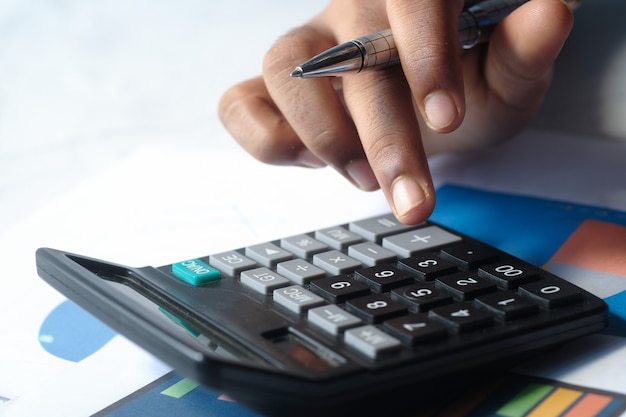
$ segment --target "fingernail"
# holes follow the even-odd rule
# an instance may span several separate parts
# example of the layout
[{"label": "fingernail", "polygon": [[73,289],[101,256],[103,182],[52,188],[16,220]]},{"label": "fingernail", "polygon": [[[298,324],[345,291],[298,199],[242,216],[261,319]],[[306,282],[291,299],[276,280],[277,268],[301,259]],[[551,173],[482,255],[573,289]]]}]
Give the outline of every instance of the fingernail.
[{"label": "fingernail", "polygon": [[357,160],[351,162],[345,167],[345,171],[354,183],[360,188],[367,191],[371,191],[379,188],[378,182],[369,164],[366,160]]},{"label": "fingernail", "polygon": [[426,115],[426,121],[432,130],[444,130],[452,124],[458,116],[458,109],[455,103],[449,95],[442,91],[435,91],[427,96],[424,102],[424,106]]},{"label": "fingernail", "polygon": [[428,197],[424,190],[414,179],[407,177],[400,177],[393,182],[392,189],[392,195],[394,210],[397,217],[404,217],[417,207],[421,205]]},{"label": "fingernail", "polygon": [[572,11],[577,9],[579,7],[581,0],[562,0]]},{"label": "fingernail", "polygon": [[321,168],[326,166],[326,163],[317,157],[317,156],[307,149],[304,149],[298,154],[297,161],[300,165],[305,167],[312,168]]}]

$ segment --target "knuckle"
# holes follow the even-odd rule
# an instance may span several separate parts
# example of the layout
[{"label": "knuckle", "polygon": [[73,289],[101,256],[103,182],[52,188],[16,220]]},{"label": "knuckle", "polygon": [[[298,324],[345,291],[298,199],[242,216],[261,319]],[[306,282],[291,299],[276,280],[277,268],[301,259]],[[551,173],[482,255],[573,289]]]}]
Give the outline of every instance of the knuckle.
[{"label": "knuckle", "polygon": [[451,49],[447,45],[444,40],[436,38],[432,36],[425,36],[422,40],[419,45],[405,52],[406,56],[403,66],[405,70],[408,74],[418,74],[423,77],[426,70],[433,74],[441,74],[447,72],[448,68],[447,63],[449,62],[446,50]]},{"label": "knuckle", "polygon": [[248,131],[243,134],[246,136],[240,135],[239,141],[245,149],[257,159],[265,163],[272,164],[282,164],[295,159],[295,153],[300,148],[290,142],[291,136],[286,137],[285,133],[290,130],[290,127],[284,119],[274,118],[271,122],[259,123],[254,123],[250,125]]},{"label": "knuckle", "polygon": [[297,65],[319,51],[315,50],[313,43],[307,40],[314,39],[318,36],[317,31],[308,26],[302,26],[288,32],[278,39],[269,49],[266,53],[263,60],[263,70],[264,74],[277,74],[284,75],[285,70],[292,70],[294,65]]},{"label": "knuckle", "polygon": [[368,145],[364,148],[369,160],[378,165],[387,165],[390,161],[397,160],[401,155],[406,155],[407,149],[399,143],[398,136],[392,133],[389,133],[380,135],[374,140],[367,144]]},{"label": "knuckle", "polygon": [[310,148],[315,150],[319,153],[327,155],[332,154],[337,147],[337,144],[339,140],[339,135],[336,130],[331,127],[332,126],[328,126],[318,131],[310,138]]},{"label": "knuckle", "polygon": [[245,88],[241,83],[232,87],[225,92],[221,97],[218,104],[218,115],[221,120],[225,125],[229,123],[232,119],[232,114],[241,98],[246,96],[247,92]]},{"label": "knuckle", "polygon": [[240,94],[235,90],[226,94],[219,105],[219,116],[224,126],[236,141],[249,153],[261,162],[272,164],[284,164],[294,159],[302,145],[298,146],[300,142],[287,121],[276,111],[272,103],[262,96],[246,94]]}]

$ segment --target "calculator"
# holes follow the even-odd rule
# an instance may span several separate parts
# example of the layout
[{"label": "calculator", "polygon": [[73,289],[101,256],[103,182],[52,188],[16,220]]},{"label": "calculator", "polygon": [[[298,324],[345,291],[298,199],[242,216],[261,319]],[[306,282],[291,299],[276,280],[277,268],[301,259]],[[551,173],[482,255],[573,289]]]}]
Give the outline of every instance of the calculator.
[{"label": "calculator", "polygon": [[403,225],[390,213],[157,267],[130,267],[48,248],[37,250],[37,273],[55,288],[121,334],[172,366],[177,372],[230,397],[245,406],[269,416],[302,416],[377,415],[418,410],[438,395],[451,396],[511,366],[571,340],[604,329],[609,311],[604,301],[565,280],[502,251],[430,220],[417,226]]}]

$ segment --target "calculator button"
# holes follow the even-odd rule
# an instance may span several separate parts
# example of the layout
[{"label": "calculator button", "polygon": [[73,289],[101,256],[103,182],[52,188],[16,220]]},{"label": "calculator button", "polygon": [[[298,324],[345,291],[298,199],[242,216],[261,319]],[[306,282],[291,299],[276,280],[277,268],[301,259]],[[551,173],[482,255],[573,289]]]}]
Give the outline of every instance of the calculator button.
[{"label": "calculator button", "polygon": [[582,294],[579,288],[565,281],[559,280],[560,281],[547,279],[523,285],[518,288],[521,295],[527,296],[536,301],[545,308],[550,309],[578,302],[582,300]]},{"label": "calculator button", "polygon": [[383,215],[350,223],[349,226],[350,231],[354,232],[373,242],[380,242],[382,238],[392,234],[396,234],[416,227],[414,226],[409,226],[401,223],[392,215]]},{"label": "calculator button", "polygon": [[336,335],[348,328],[354,327],[362,323],[360,319],[335,305],[326,305],[328,306],[317,307],[309,310],[307,316],[309,321],[328,333]]},{"label": "calculator button", "polygon": [[306,259],[311,258],[314,254],[328,250],[328,246],[316,240],[310,236],[305,234],[301,234],[281,239],[280,244],[282,248],[289,251],[299,257]]},{"label": "calculator button", "polygon": [[241,283],[251,288],[255,291],[265,295],[269,294],[274,290],[291,284],[291,282],[287,279],[267,268],[264,267],[242,272],[240,276]]},{"label": "calculator button", "polygon": [[449,274],[457,271],[457,266],[448,261],[441,259],[436,253],[427,253],[401,260],[398,264],[400,268],[405,269],[418,276],[419,279],[423,281],[429,281],[439,276]]},{"label": "calculator button", "polygon": [[401,347],[401,342],[395,338],[372,325],[368,325],[347,330],[344,336],[344,342],[349,346],[370,358],[375,359],[385,353],[393,352]]},{"label": "calculator button", "polygon": [[357,270],[355,273],[355,278],[363,282],[377,292],[387,292],[394,288],[412,283],[414,279],[406,273],[391,265],[387,264],[380,265],[364,269]]},{"label": "calculator button", "polygon": [[484,308],[493,313],[498,317],[507,320],[518,318],[535,314],[539,311],[539,306],[527,299],[511,291],[501,291],[497,292],[476,298],[476,305]]},{"label": "calculator button", "polygon": [[414,255],[421,251],[430,249],[456,242],[461,240],[461,238],[436,226],[426,227],[384,238],[382,242],[384,247],[406,258]]},{"label": "calculator button", "polygon": [[338,275],[348,273],[363,266],[361,263],[339,251],[335,250],[314,255],[313,260],[313,264],[333,275]]},{"label": "calculator button", "polygon": [[460,272],[450,275],[440,277],[435,281],[436,285],[450,292],[456,299],[463,300],[469,300],[481,295],[494,291],[497,289],[496,285],[492,282],[473,273],[469,272]]},{"label": "calculator button", "polygon": [[351,299],[346,302],[346,308],[353,313],[368,323],[380,323],[384,321],[407,313],[407,309],[405,306],[390,299],[384,295],[380,294],[371,294],[367,296]]},{"label": "calculator button", "polygon": [[272,243],[263,243],[245,248],[245,252],[246,256],[254,260],[263,266],[272,267],[276,265],[277,263],[291,259],[294,256],[289,252]]},{"label": "calculator button", "polygon": [[420,312],[424,312],[436,307],[451,303],[453,300],[450,294],[437,288],[434,283],[430,282],[418,283],[392,290],[391,295],[392,299],[402,303]]},{"label": "calculator button", "polygon": [[344,303],[347,299],[367,295],[370,293],[369,287],[362,283],[351,279],[344,275],[339,275],[315,280],[311,282],[310,289],[327,300],[333,303]]},{"label": "calculator button", "polygon": [[230,251],[212,255],[209,258],[210,265],[227,274],[233,276],[237,275],[244,270],[251,269],[258,266],[257,263],[236,251]]},{"label": "calculator button", "polygon": [[538,278],[538,272],[529,265],[515,260],[511,260],[509,261],[503,261],[483,266],[478,269],[478,273],[479,275],[490,279],[497,283],[498,286],[505,289],[511,289],[516,288],[521,284]]},{"label": "calculator button", "polygon": [[194,286],[200,285],[220,279],[221,275],[219,271],[198,259],[191,259],[173,264],[171,269],[173,274],[188,283]]},{"label": "calculator button", "polygon": [[274,290],[273,295],[274,301],[279,304],[296,313],[301,313],[311,308],[324,304],[324,300],[320,297],[314,294],[300,286],[296,285],[282,288]]},{"label": "calculator button", "polygon": [[367,266],[374,266],[381,263],[394,261],[397,257],[395,253],[372,242],[366,242],[354,245],[353,245],[348,248],[348,255]]},{"label": "calculator button", "polygon": [[461,244],[452,246],[442,249],[441,254],[442,257],[458,265],[465,270],[474,269],[481,265],[483,265],[492,261],[498,257],[498,252],[486,246],[472,243],[463,243]]},{"label": "calculator button", "polygon": [[493,324],[493,319],[491,315],[474,307],[468,302],[454,304],[436,308],[429,312],[429,316],[457,332],[465,332],[488,327]]},{"label": "calculator button", "polygon": [[362,237],[349,231],[343,227],[332,227],[330,228],[322,229],[315,232],[315,238],[337,250],[343,250],[349,246],[363,241]]},{"label": "calculator button", "polygon": [[303,285],[310,282],[311,280],[321,278],[326,276],[326,273],[322,270],[306,261],[299,259],[295,259],[288,261],[277,264],[277,272],[297,284]]},{"label": "calculator button", "polygon": [[413,345],[430,342],[446,338],[448,333],[445,327],[441,324],[429,319],[425,314],[411,314],[406,316],[387,321],[383,323],[383,327],[392,335],[396,337],[406,344]]}]

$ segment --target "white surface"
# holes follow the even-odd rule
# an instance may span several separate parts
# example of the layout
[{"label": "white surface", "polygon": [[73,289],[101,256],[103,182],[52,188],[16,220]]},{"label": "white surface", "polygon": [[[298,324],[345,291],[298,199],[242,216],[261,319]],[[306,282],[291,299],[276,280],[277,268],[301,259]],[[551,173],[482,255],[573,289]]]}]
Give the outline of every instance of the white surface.
[{"label": "white surface", "polygon": [[[143,0],[98,2],[27,0],[0,1],[0,258],[7,267],[0,279],[0,310],[4,318],[0,346],[0,397],[20,398],[25,406],[36,407],[42,402],[30,402],[33,398],[52,403],[46,389],[54,386],[70,390],[69,380],[85,388],[88,365],[98,367],[96,374],[104,380],[119,371],[104,359],[94,359],[78,367],[45,354],[35,341],[40,323],[63,298],[37,279],[34,268],[34,248],[49,245],[131,264],[162,264],[293,232],[386,209],[381,194],[360,194],[329,169],[319,172],[259,166],[234,145],[217,120],[216,107],[220,94],[232,84],[258,73],[263,54],[275,39],[322,8],[323,2],[233,0],[228,2]],[[552,137],[532,134],[508,145],[509,159],[500,159],[496,150],[469,157],[447,157],[434,161],[437,181],[453,177],[466,183],[487,182],[497,189],[544,193],[556,198],[574,197],[585,202],[624,209],[623,148],[585,148],[591,153],[600,152],[606,164],[570,147],[562,137],[537,159],[526,140],[540,147]],[[606,130],[595,116],[606,103],[617,102],[624,95],[618,84],[607,84],[605,75],[582,56],[567,85],[558,84],[537,124],[544,127],[604,134]],[[619,133],[624,119],[619,107],[611,106],[612,131]],[[618,54],[609,67],[612,80],[625,73]],[[151,378],[150,357],[136,368],[138,378]],[[582,52],[591,56],[600,49],[575,50],[568,45],[568,59]],[[322,210],[314,202],[323,197],[337,203]],[[501,172],[506,168],[518,178],[514,187]],[[553,163],[570,161],[567,170],[554,170]],[[563,102],[581,104],[577,109],[562,109]],[[530,151],[530,159],[518,158],[521,150]],[[618,187],[604,190],[605,178]],[[66,406],[70,399],[60,396],[55,399]],[[537,175],[537,167],[549,171],[543,176]],[[154,372],[158,373],[161,365],[154,361]],[[585,83],[591,73],[595,83]],[[593,0],[604,4],[621,2]],[[356,201],[366,204],[355,209]]]},{"label": "white surface", "polygon": [[278,37],[322,9],[324,2],[297,2],[282,0],[263,2],[236,0],[221,2],[195,0],[167,1],[133,1],[115,0],[104,2],[25,0],[3,0],[0,4],[0,208],[0,234],[58,194],[140,148],[160,144],[204,145],[231,142],[216,117],[217,102],[223,91],[235,83],[259,73],[263,54]]}]

